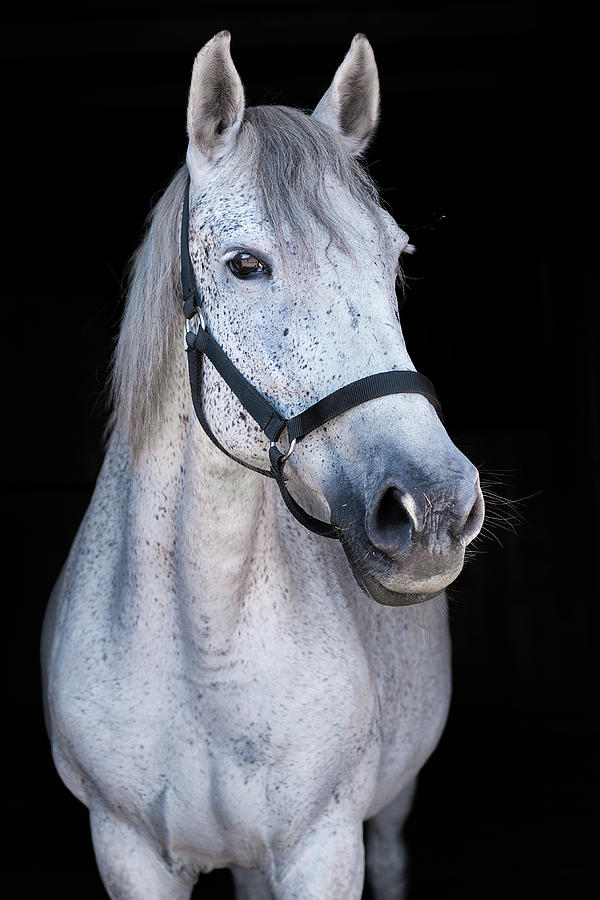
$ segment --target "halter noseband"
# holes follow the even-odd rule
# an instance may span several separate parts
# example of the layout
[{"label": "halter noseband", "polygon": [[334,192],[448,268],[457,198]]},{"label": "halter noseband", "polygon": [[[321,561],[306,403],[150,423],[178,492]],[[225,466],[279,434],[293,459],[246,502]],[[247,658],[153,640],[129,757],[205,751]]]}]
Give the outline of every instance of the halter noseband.
[{"label": "halter noseband", "polygon": [[[284,477],[284,466],[299,441],[329,420],[358,405],[381,396],[398,393],[418,393],[424,395],[441,416],[441,408],[434,386],[426,376],[410,370],[396,370],[370,375],[353,382],[333,392],[290,419],[284,419],[262,394],[243,376],[210,332],[203,317],[201,302],[189,250],[189,199],[190,179],[188,174],[184,197],[181,228],[181,279],[184,299],[183,312],[187,320],[197,317],[197,329],[190,328],[185,335],[192,400],[198,420],[209,438],[222,452],[242,465],[276,480],[283,499],[290,512],[302,525],[317,534],[332,538],[340,538],[339,529],[308,514],[293,498],[287,489]],[[247,411],[270,440],[269,459],[272,470],[266,471],[240,461],[222,446],[206,421],[202,405],[202,355],[207,357]],[[277,448],[277,442],[286,427],[290,443],[287,451],[283,453]]]}]

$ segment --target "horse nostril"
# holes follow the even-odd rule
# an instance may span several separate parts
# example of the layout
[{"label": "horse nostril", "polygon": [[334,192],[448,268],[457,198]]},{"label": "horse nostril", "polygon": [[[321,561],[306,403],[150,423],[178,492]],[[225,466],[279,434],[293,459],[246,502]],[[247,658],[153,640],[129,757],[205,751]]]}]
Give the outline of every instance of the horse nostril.
[{"label": "horse nostril", "polygon": [[[387,556],[397,560],[410,553],[419,541],[425,550],[441,552],[454,551],[457,544],[465,547],[479,534],[484,518],[484,503],[478,480],[469,485],[465,480],[460,480],[444,489],[421,491],[422,505],[417,506],[412,492],[393,484],[384,484],[367,509],[365,524],[367,535],[372,544]],[[414,494],[419,497],[419,491],[415,490]]]},{"label": "horse nostril", "polygon": [[455,533],[464,546],[470,543],[478,534],[482,526],[485,513],[485,506],[481,490],[477,486],[477,495],[470,510]]},{"label": "horse nostril", "polygon": [[385,553],[392,555],[409,551],[414,529],[416,525],[414,513],[410,509],[409,498],[403,496],[401,492],[395,487],[391,485],[383,494],[372,510],[367,513],[366,531],[372,543]]}]

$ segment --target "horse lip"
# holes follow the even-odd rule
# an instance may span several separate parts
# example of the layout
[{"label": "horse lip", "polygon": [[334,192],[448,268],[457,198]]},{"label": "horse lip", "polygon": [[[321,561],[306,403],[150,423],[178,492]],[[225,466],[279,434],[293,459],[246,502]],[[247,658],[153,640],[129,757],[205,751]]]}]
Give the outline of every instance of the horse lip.
[{"label": "horse lip", "polygon": [[355,579],[360,588],[372,599],[382,605],[397,607],[415,605],[426,601],[432,599],[440,593],[441,591],[416,593],[398,592],[393,591],[386,587],[373,575],[365,575],[359,576],[352,566],[352,571]]},{"label": "horse lip", "polygon": [[443,588],[432,591],[410,592],[398,592],[386,587],[374,574],[361,571],[361,567],[357,564],[356,551],[343,528],[332,520],[332,524],[338,531],[341,543],[349,563],[352,574],[357,584],[365,594],[378,603],[382,605],[398,607],[415,605],[432,599],[442,593]]}]

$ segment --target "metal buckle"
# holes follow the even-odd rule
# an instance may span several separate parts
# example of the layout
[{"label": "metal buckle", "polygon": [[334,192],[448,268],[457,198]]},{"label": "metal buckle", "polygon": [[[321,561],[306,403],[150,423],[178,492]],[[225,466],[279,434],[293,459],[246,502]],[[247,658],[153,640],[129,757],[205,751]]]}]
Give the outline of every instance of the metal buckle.
[{"label": "metal buckle", "polygon": [[[289,458],[293,452],[296,445],[297,440],[295,437],[290,443],[288,449],[279,459],[279,463],[282,464],[286,462]],[[276,442],[272,441],[270,443],[270,447],[277,447]]]}]

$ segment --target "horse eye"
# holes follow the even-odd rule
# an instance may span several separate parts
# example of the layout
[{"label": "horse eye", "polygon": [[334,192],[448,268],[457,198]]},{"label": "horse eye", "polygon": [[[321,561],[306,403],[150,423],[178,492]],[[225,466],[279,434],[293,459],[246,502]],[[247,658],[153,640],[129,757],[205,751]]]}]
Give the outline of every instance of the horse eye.
[{"label": "horse eye", "polygon": [[265,264],[252,254],[245,251],[238,251],[228,262],[229,269],[237,277],[243,279],[268,274],[268,270]]}]

